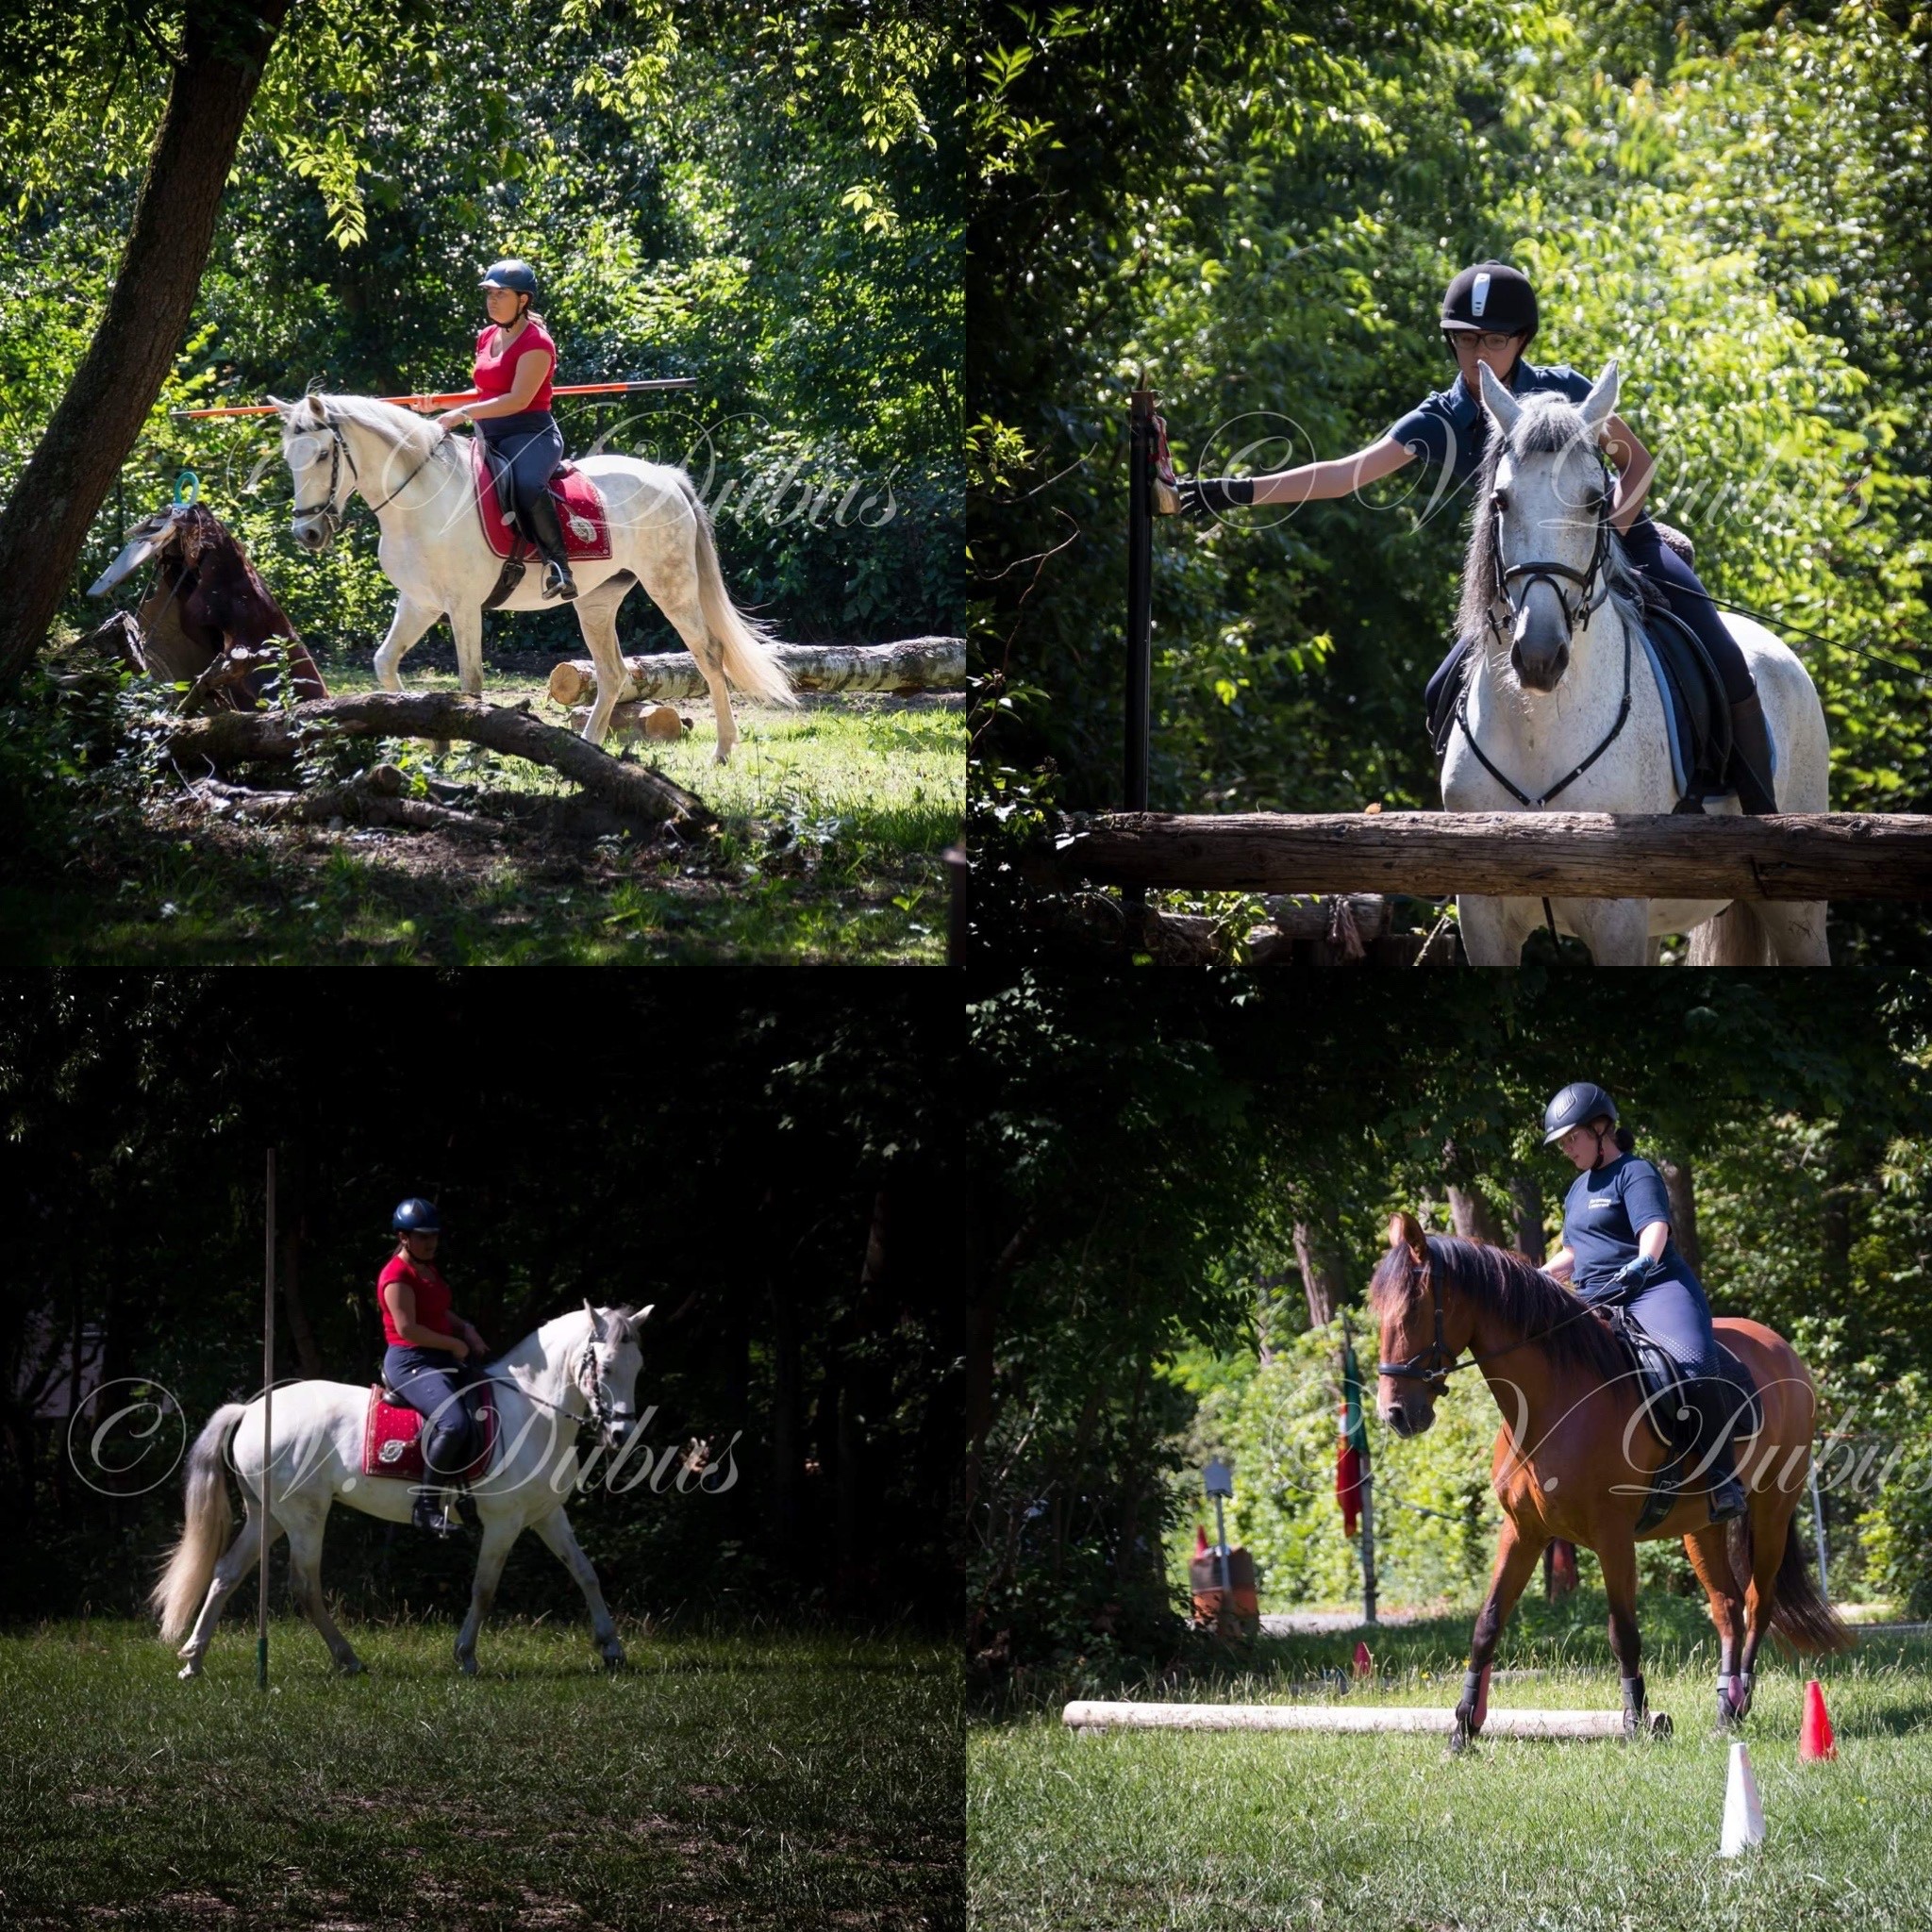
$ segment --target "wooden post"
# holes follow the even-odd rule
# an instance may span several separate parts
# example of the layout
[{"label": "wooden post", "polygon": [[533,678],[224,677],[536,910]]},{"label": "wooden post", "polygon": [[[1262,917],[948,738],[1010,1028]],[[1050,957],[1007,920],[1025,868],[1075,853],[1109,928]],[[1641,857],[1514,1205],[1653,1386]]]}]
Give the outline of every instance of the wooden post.
[{"label": "wooden post", "polygon": [[[1371,1626],[1376,1625],[1376,1587],[1373,1513],[1373,1474],[1364,1416],[1363,1443],[1360,1452],[1360,1554],[1363,1581],[1364,1624]],[[1345,1363],[1347,1352],[1352,1349],[1352,1324],[1345,1309],[1342,1314]],[[1364,1389],[1362,1398],[1365,1407],[1367,1394]]]},{"label": "wooden post", "polygon": [[1127,564],[1126,664],[1125,668],[1124,799],[1128,811],[1147,809],[1151,724],[1151,564],[1153,518],[1151,495],[1155,394],[1142,387],[1131,392]]},{"label": "wooden post", "polygon": [[267,1153],[264,1303],[262,1474],[258,1624],[258,1687],[265,1691],[268,1680],[268,1580],[271,1536],[270,1492],[272,1398],[274,1380],[275,1196],[275,1153],[272,1147]]}]

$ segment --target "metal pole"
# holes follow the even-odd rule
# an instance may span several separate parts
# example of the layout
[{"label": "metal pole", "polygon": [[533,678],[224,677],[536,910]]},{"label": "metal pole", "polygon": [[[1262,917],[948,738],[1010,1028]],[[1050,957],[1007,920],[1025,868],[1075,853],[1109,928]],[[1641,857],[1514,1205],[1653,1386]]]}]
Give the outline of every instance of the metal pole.
[{"label": "metal pole", "polygon": [[258,1687],[266,1690],[268,1679],[268,1639],[269,1556],[271,1538],[270,1502],[272,1395],[275,1379],[274,1334],[275,1324],[275,1156],[273,1148],[267,1151],[265,1269],[264,1274],[263,1421],[260,1539],[258,1573]]},{"label": "metal pole", "polygon": [[1228,1550],[1224,1528],[1224,1499],[1217,1493],[1215,1500],[1217,1522],[1217,1546],[1220,1564],[1223,1597],[1223,1614],[1232,1615],[1231,1578]]},{"label": "metal pole", "polygon": [[[1359,1453],[1360,1462],[1360,1552],[1363,1578],[1364,1624],[1371,1626],[1376,1625],[1376,1591],[1373,1518],[1373,1476],[1370,1454],[1364,1430],[1364,1441]],[[1341,1313],[1344,1341],[1344,1390],[1346,1385],[1346,1359],[1352,1345],[1352,1322],[1345,1308]]]},{"label": "metal pole", "polygon": [[1816,1460],[1814,1456],[1809,1468],[1809,1489],[1814,1519],[1814,1530],[1820,1574],[1820,1595],[1827,1606],[1830,1602],[1826,1544],[1821,1491],[1819,1485]]},{"label": "metal pole", "polygon": [[1128,509],[1126,665],[1125,669],[1124,808],[1132,812],[1147,810],[1151,724],[1151,599],[1153,425],[1155,394],[1146,389],[1131,391],[1129,496]]}]

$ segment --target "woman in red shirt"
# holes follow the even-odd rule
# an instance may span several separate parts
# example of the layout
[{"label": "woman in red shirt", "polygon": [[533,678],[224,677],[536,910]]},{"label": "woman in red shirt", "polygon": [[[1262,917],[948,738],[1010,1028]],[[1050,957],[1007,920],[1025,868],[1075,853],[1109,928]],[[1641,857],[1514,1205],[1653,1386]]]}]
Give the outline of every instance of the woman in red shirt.
[{"label": "woman in red shirt", "polygon": [[550,409],[558,351],[541,318],[530,311],[538,285],[533,268],[520,259],[493,263],[481,281],[491,323],[477,336],[473,382],[482,400],[456,406],[437,418],[445,427],[473,422],[493,458],[508,464],[520,526],[546,558],[542,595],[574,599],[578,593],[568,565],[564,539],[547,484],[565,455],[562,439]]},{"label": "woman in red shirt", "polygon": [[[477,1330],[451,1308],[451,1293],[435,1261],[440,1239],[440,1217],[431,1203],[414,1198],[400,1203],[391,1221],[400,1245],[378,1277],[378,1296],[387,1345],[383,1367],[388,1384],[425,1417],[423,1442],[425,1467],[431,1474],[451,1477],[474,1460],[478,1447],[472,1421],[460,1398],[460,1389],[475,1377],[458,1365],[482,1363],[489,1352]],[[413,1524],[446,1536],[452,1525],[438,1492],[425,1483],[415,1494]]]}]

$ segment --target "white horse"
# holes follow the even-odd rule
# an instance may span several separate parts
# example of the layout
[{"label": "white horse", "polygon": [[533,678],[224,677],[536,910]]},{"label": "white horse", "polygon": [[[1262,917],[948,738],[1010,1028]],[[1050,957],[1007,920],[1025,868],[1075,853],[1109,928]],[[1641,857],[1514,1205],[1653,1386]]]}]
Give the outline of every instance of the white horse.
[{"label": "white horse", "polygon": [[[476,1634],[490,1610],[508,1553],[525,1528],[532,1529],[578,1582],[591,1611],[595,1645],[610,1669],[625,1663],[625,1651],[590,1561],[575,1541],[562,1503],[577,1478],[578,1426],[594,1416],[599,1447],[615,1457],[638,1424],[633,1391],[641,1357],[636,1336],[652,1308],[596,1308],[585,1307],[551,1321],[489,1365],[498,1413],[497,1449],[489,1471],[470,1491],[483,1526],[472,1601],[455,1645],[461,1671],[475,1675]],[[326,1610],[320,1580],[320,1561],[326,1514],[336,1501],[395,1524],[411,1521],[412,1485],[361,1473],[369,1387],[312,1380],[275,1389],[273,1409],[271,1539],[287,1532],[293,1598],[326,1641],[338,1669],[353,1675],[364,1668]],[[183,1643],[181,1679],[197,1677],[224,1605],[236,1585],[258,1568],[262,1529],[262,1402],[258,1398],[216,1408],[191,1451],[185,1481],[186,1526],[149,1601],[161,1616],[161,1641]],[[245,1495],[246,1520],[224,1551],[233,1523],[224,1468],[230,1461]]]},{"label": "white horse", "polygon": [[[1459,730],[1453,731],[1441,775],[1445,808],[1458,812],[1536,809],[1669,814],[1678,802],[1661,699],[1640,641],[1639,581],[1608,520],[1611,477],[1597,444],[1618,399],[1618,365],[1612,360],[1580,406],[1541,391],[1517,399],[1484,367],[1481,396],[1492,426],[1477,489],[1461,606],[1462,631],[1482,641],[1471,653]],[[1555,898],[1556,926],[1583,939],[1598,965],[1654,962],[1659,935],[1692,931],[1693,964],[1828,963],[1824,903]],[[1794,654],[1761,625],[1735,617],[1725,620],[1752,669],[1776,753],[1775,799],[1782,813],[1827,810],[1828,748],[1824,711],[1808,674]],[[1514,966],[1544,910],[1539,897],[1458,897],[1460,931],[1472,964]]]},{"label": "white horse", "polygon": [[[503,568],[482,533],[472,444],[409,409],[355,395],[310,394],[292,404],[274,399],[280,417],[282,451],[294,483],[293,536],[312,554],[325,549],[358,491],[371,503],[381,529],[377,559],[400,595],[395,614],[374,662],[383,688],[399,691],[403,654],[441,617],[447,617],[454,634],[462,690],[481,696],[483,608]],[[796,702],[789,677],[771,651],[776,638],[733,605],[720,573],[708,513],[683,468],[604,454],[576,464],[603,495],[611,541],[608,560],[576,559],[572,569],[581,589],[574,606],[597,671],[598,695],[583,728],[584,738],[601,744],[625,679],[615,618],[625,594],[639,582],[678,632],[706,679],[717,720],[716,763],[724,763],[738,739],[726,679],[749,695],[782,705]],[[544,608],[538,572],[532,569],[501,608],[513,611]]]}]

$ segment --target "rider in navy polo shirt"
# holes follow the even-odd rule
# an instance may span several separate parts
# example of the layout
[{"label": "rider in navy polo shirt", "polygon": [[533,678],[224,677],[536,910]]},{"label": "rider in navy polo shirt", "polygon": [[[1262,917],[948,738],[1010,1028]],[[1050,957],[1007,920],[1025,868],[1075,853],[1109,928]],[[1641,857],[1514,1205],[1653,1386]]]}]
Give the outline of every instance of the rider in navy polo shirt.
[{"label": "rider in navy polo shirt", "polygon": [[1668,1195],[1657,1168],[1634,1153],[1634,1137],[1616,1126],[1617,1109],[1607,1091],[1584,1081],[1562,1089],[1546,1108],[1544,1145],[1556,1143],[1580,1171],[1565,1200],[1561,1247],[1545,1267],[1557,1280],[1574,1280],[1578,1297],[1594,1306],[1618,1306],[1691,1377],[1686,1390],[1699,1415],[1698,1462],[1714,1440],[1723,1444],[1707,1463],[1711,1520],[1718,1523],[1744,1513],[1747,1499],[1736,1475],[1728,1441],[1732,1413],[1726,1385],[1712,1379],[1720,1370],[1709,1311],[1702,1286],[1673,1243]]},{"label": "rider in navy polo shirt", "polygon": [[[1516,396],[1553,391],[1578,404],[1590,393],[1591,380],[1567,365],[1533,365],[1523,355],[1540,326],[1534,289],[1519,269],[1494,260],[1475,263],[1455,276],[1443,297],[1439,326],[1459,368],[1455,381],[1410,409],[1379,441],[1352,456],[1257,477],[1191,477],[1180,482],[1182,511],[1198,517],[1241,506],[1341,498],[1419,458],[1436,470],[1431,497],[1464,486],[1479,469],[1491,424],[1479,391],[1481,363]],[[1722,677],[1730,709],[1734,750],[1729,773],[1744,812],[1775,812],[1768,729],[1748,664],[1690,564],[1666,545],[1641,501],[1654,469],[1653,458],[1620,416],[1612,415],[1604,428],[1604,453],[1621,475],[1610,518],[1629,562],[1668,602],[1672,611],[1693,631]],[[1458,639],[1428,683],[1425,703],[1429,719],[1439,718],[1470,641]]]}]

